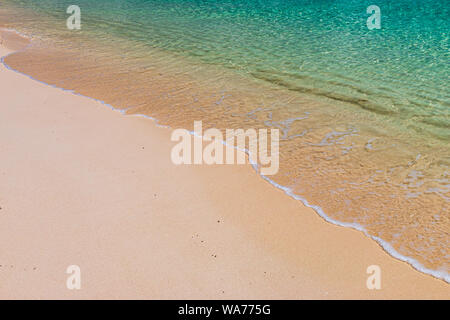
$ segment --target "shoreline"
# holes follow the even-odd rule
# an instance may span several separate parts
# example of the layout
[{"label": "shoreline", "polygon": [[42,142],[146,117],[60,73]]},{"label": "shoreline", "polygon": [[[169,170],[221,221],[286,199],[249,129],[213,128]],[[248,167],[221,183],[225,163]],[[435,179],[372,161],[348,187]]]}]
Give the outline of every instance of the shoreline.
[{"label": "shoreline", "polygon": [[[252,167],[259,176],[274,187],[282,191],[287,195],[297,201],[300,201],[303,205],[312,209],[325,221],[337,226],[353,229],[362,233],[367,237],[375,242],[388,254],[394,258],[408,264],[417,271],[448,283],[450,283],[450,275],[445,272],[428,268],[424,266],[417,260],[409,256],[404,255],[400,253],[388,242],[377,236],[370,235],[364,226],[356,223],[344,222],[337,220],[326,214],[320,206],[316,205],[312,205],[303,197],[294,193],[291,188],[279,184],[269,177],[262,175],[252,164]],[[127,109],[123,109],[117,108],[110,104],[100,99],[87,96],[78,92],[53,85],[37,79],[32,76],[10,67],[4,60],[8,55],[0,57],[0,62],[8,69],[30,78],[32,80],[57,89],[87,98],[100,103],[106,106],[112,110],[118,112],[123,115],[142,117],[153,121],[157,126],[173,130],[170,126],[160,124],[157,118],[143,114],[135,113],[127,114]],[[3,29],[4,31],[16,34],[24,40],[29,42],[31,46],[31,41],[28,37],[13,29]],[[14,54],[19,51],[26,50],[26,46],[17,51],[17,49],[9,54]],[[249,150],[238,150],[245,153],[248,161]],[[227,146],[226,141],[222,141],[223,145]],[[195,132],[190,132],[192,136]],[[0,34],[2,29],[0,26]]]},{"label": "shoreline", "polygon": [[[304,226],[298,230],[292,230],[292,226],[289,224],[293,221],[288,220],[295,220],[297,224],[302,225],[302,219],[301,215],[304,214],[308,215],[308,219],[307,220],[313,221],[317,228],[321,228],[333,230],[332,234],[338,234],[342,233],[347,235],[342,237],[338,236],[340,245],[345,248],[348,244],[353,242],[348,242],[348,237],[352,238],[353,237],[356,239],[360,238],[365,240],[360,240],[363,244],[357,244],[358,247],[368,247],[371,254],[373,254],[384,261],[389,265],[388,270],[391,268],[393,269],[391,271],[394,269],[406,270],[403,272],[399,272],[402,274],[406,272],[406,276],[402,275],[401,282],[407,287],[400,288],[396,288],[401,291],[399,296],[395,296],[400,292],[391,291],[392,288],[388,290],[387,289],[383,289],[379,291],[369,291],[365,286],[365,279],[369,276],[365,274],[365,268],[360,268],[358,269],[360,273],[358,279],[357,283],[349,283],[349,278],[355,280],[355,275],[346,275],[348,276],[343,275],[347,282],[343,281],[347,284],[346,288],[340,288],[340,290],[336,290],[336,283],[332,283],[335,281],[339,282],[343,280],[339,279],[333,279],[332,275],[335,273],[330,270],[326,270],[328,269],[327,265],[320,263],[313,268],[305,268],[308,270],[307,274],[314,274],[314,276],[310,277],[305,277],[304,273],[302,278],[300,274],[295,274],[294,277],[289,279],[290,281],[283,281],[284,286],[280,287],[291,293],[290,298],[307,297],[312,297],[333,298],[337,298],[341,297],[346,298],[353,297],[353,298],[357,297],[374,298],[374,297],[379,298],[398,297],[400,298],[406,296],[411,293],[406,288],[409,286],[416,286],[409,283],[413,279],[417,279],[421,284],[419,287],[426,289],[428,285],[436,285],[436,290],[441,293],[431,292],[433,293],[425,292],[416,292],[417,296],[413,296],[413,298],[418,297],[427,297],[428,295],[432,296],[434,293],[438,296],[445,297],[449,296],[448,286],[447,288],[445,283],[440,284],[442,281],[432,278],[429,276],[421,274],[414,270],[409,266],[402,262],[396,260],[385,252],[371,239],[367,238],[360,232],[352,230],[346,228],[345,231],[341,228],[335,225],[332,225],[323,221],[323,218],[319,217],[318,213],[317,213],[311,209],[304,206],[300,203],[298,203],[298,200],[294,200],[293,198],[289,197],[280,190],[276,189],[262,181],[258,175],[255,175],[254,171],[246,167],[248,166],[242,167],[238,167],[226,168],[217,166],[213,166],[208,168],[200,167],[195,168],[195,167],[182,168],[181,171],[189,172],[189,175],[193,175],[196,179],[198,174],[207,176],[208,179],[215,175],[219,175],[219,181],[223,181],[230,180],[226,175],[234,175],[235,179],[239,179],[238,176],[243,174],[247,177],[252,181],[250,192],[254,197],[258,198],[258,190],[263,189],[266,194],[276,196],[278,202],[275,204],[264,203],[264,197],[262,197],[258,200],[263,200],[260,205],[258,209],[251,211],[254,213],[260,214],[260,212],[264,212],[265,214],[264,218],[273,218],[269,220],[273,223],[272,219],[276,217],[276,214],[268,212],[266,212],[265,207],[269,205],[274,208],[278,205],[282,208],[290,207],[290,210],[286,210],[283,215],[285,217],[284,221],[277,221],[275,224],[280,227],[284,227],[281,229],[287,229],[291,231],[290,236],[292,237],[289,241],[285,241],[284,244],[277,248],[277,250],[269,250],[271,256],[275,255],[275,257],[283,256],[283,259],[279,260],[284,267],[290,266],[293,262],[289,260],[294,260],[294,265],[298,263],[299,256],[295,255],[294,254],[292,258],[289,254],[287,256],[285,252],[290,252],[292,249],[289,244],[295,247],[299,245],[295,243],[297,236],[297,231],[304,230],[305,228]],[[143,135],[139,138],[144,139],[152,140],[152,136],[151,132],[153,131],[164,130],[157,134],[162,137],[161,141],[151,141],[159,146],[157,148],[167,148],[170,144],[170,135],[168,130],[164,129],[160,129],[156,128],[156,125],[149,125],[147,121],[143,122],[144,118],[140,117],[122,117],[120,114],[114,113],[108,115],[108,111],[103,108],[104,111],[99,110],[95,112],[99,114],[95,121],[106,122],[106,118],[110,119],[113,118],[112,124],[115,124],[114,128],[118,129],[121,125],[118,123],[132,123],[133,125],[126,126],[126,130],[130,131],[134,130],[134,124],[141,129],[146,132],[149,131],[150,133],[146,133],[145,136]],[[233,218],[234,224],[232,229],[237,229],[241,232],[237,236],[244,237],[250,234],[263,241],[266,245],[266,250],[273,245],[264,242],[270,242],[266,238],[266,233],[271,235],[271,239],[276,241],[280,236],[282,237],[284,233],[277,233],[273,231],[266,225],[261,225],[261,222],[254,221],[255,218],[258,218],[258,216],[252,216],[243,218],[238,216],[236,218],[236,213],[232,212],[226,212]],[[88,113],[89,106],[100,105],[100,101],[92,99],[79,95],[70,95],[74,97],[69,99],[69,92],[72,93],[71,91],[67,90],[58,90],[62,92],[58,93],[54,92],[55,93],[50,93],[50,91],[57,91],[50,87],[49,86],[37,81],[31,82],[30,79],[25,79],[23,74],[16,73],[16,78],[21,80],[24,86],[29,87],[41,87],[46,86],[46,89],[41,88],[39,91],[47,91],[47,95],[56,95],[61,96],[61,101],[76,100],[84,105],[86,109],[85,112],[84,117],[91,117]],[[301,278],[303,282],[312,283],[308,291],[299,292],[295,289],[300,290],[297,288],[291,286],[293,285],[289,282],[294,280],[291,280],[297,277],[296,276]],[[308,240],[309,246],[318,247],[323,251],[319,250],[315,252],[321,257],[324,253],[323,249],[327,253],[326,246],[322,247],[319,242],[312,245]],[[245,223],[244,224],[245,220],[251,221],[257,224],[260,228],[264,228],[265,232],[261,235],[260,230],[254,230],[255,227]],[[334,253],[331,258],[331,262],[332,261],[340,265],[345,264],[343,261],[335,261],[340,259],[338,254]],[[234,193],[235,196],[231,198],[240,204],[245,206],[246,202],[238,198],[240,193]],[[253,292],[256,294],[260,294],[261,297],[275,297],[270,295],[270,292],[263,290],[264,294],[259,291]],[[266,256],[263,254],[259,255],[255,255],[259,261],[257,262],[265,261],[265,265],[267,266]],[[44,108],[41,105],[39,109],[43,112],[46,111],[47,113],[52,112],[59,113],[53,110],[49,107]],[[306,250],[309,254],[309,258],[311,258],[310,264],[313,264],[312,260],[314,260],[314,255],[313,251],[309,252],[306,248],[302,247],[303,252]],[[169,167],[172,173],[178,171],[175,166],[166,163],[163,167]],[[215,186],[218,190],[213,190],[215,191],[208,190],[207,193],[214,193],[212,194],[220,193],[220,186]],[[170,162],[168,157],[164,158],[164,156],[160,154],[158,159],[166,162]],[[325,279],[328,281],[322,281],[326,284],[319,290],[317,290],[317,286],[324,283],[318,279]],[[236,206],[235,204],[228,204],[222,201],[221,206],[231,207]],[[237,279],[233,278],[232,273],[227,275],[232,282],[236,283]],[[323,271],[325,273],[319,272],[315,275],[312,269],[318,269]],[[222,212],[224,208],[219,205],[217,208],[214,205],[213,207]],[[69,122],[71,126],[76,126],[81,124],[76,122]],[[4,57],[6,51],[3,47],[0,54]],[[6,70],[2,64],[2,73],[6,72],[10,73],[10,70],[6,71]],[[244,185],[248,183],[246,180],[241,180],[240,183]],[[392,280],[397,283],[396,277],[391,275]],[[176,181],[182,183],[187,183],[183,180],[176,179]],[[211,195],[205,195],[206,199],[202,200],[209,200]],[[326,290],[322,288],[330,288],[328,287],[334,288],[334,295],[332,289]],[[335,238],[332,242],[333,246],[337,246],[333,243],[338,242]],[[327,238],[328,234],[320,233],[325,238]],[[194,272],[203,273],[195,268],[193,270]],[[145,159],[141,159],[142,162],[140,162],[141,166],[144,162],[145,164]],[[302,235],[297,238],[303,238],[308,236],[306,235]],[[314,238],[317,236],[311,235],[307,239],[311,240],[310,237]],[[203,190],[204,186],[195,186]],[[199,206],[203,206],[204,201],[201,201]],[[347,287],[348,288],[353,288],[353,290],[346,291]],[[238,262],[235,258],[234,263],[239,264],[239,260]],[[167,222],[162,219],[159,223]],[[9,99],[14,99],[14,96],[10,96]],[[73,110],[69,108],[70,109],[66,109],[66,112]],[[89,119],[89,123],[94,122],[93,120]],[[219,202],[220,197],[214,200]],[[259,263],[254,264],[256,269]],[[120,127],[120,130],[125,130],[125,128]],[[106,117],[103,121],[103,113]],[[277,220],[283,220],[279,216]],[[237,297],[231,294],[229,297]],[[233,185],[238,182],[231,182]],[[13,78],[9,75],[5,77]],[[168,146],[162,146],[162,144],[166,144]],[[208,173],[202,173],[202,171],[206,171]],[[45,197],[45,193],[40,195]],[[120,147],[126,147],[121,144]],[[385,270],[385,267],[382,267],[382,270]],[[126,141],[128,142],[133,143],[133,141]],[[123,119],[131,119],[129,120],[121,120]],[[218,173],[222,172],[222,176]],[[236,172],[240,174],[236,176]],[[308,232],[314,233],[312,230]],[[327,291],[327,295],[323,294]],[[14,119],[9,121],[14,122]],[[150,187],[153,184],[149,183]],[[289,216],[294,214],[294,217]],[[240,265],[241,268],[245,266]],[[345,253],[348,255],[350,252]],[[0,291],[1,296],[5,293],[1,294],[1,291]],[[50,110],[44,110],[48,108]],[[33,121],[30,118],[29,121]],[[153,126],[155,128],[149,128]],[[131,134],[128,131],[127,134]],[[34,141],[28,141],[32,143]],[[146,199],[140,199],[143,201]],[[257,244],[260,241],[256,241]],[[351,253],[350,256],[354,256]],[[357,289],[355,291],[355,285]],[[295,292],[297,294],[291,294]],[[230,191],[233,195],[232,190]],[[62,165],[67,165],[66,163]],[[101,197],[103,195],[100,195],[100,199]],[[216,206],[218,204],[215,202]],[[366,252],[366,257],[368,259]],[[304,267],[301,263],[300,265]],[[23,288],[19,288],[20,289],[23,290]],[[159,158],[163,158],[164,159],[159,159]],[[313,215],[314,216],[309,216],[309,215]],[[167,244],[170,246],[170,243]],[[390,291],[386,292],[385,290]],[[224,172],[227,174],[223,174]],[[214,179],[214,181],[216,180],[218,179]],[[187,198],[191,200],[193,199]],[[284,210],[278,209],[282,211]],[[346,240],[342,239],[346,238]],[[343,271],[342,269],[339,271]],[[63,290],[66,288],[62,288]],[[85,298],[84,296],[81,298]],[[33,184],[34,182],[30,183]],[[370,243],[369,245],[368,240]],[[361,263],[360,261],[357,262]],[[1,236],[4,237],[4,235]],[[263,273],[266,274],[266,272]],[[286,276],[286,274],[283,275]],[[341,275],[338,276],[341,277]],[[408,280],[405,279],[408,278]],[[274,283],[271,284],[274,285]],[[102,159],[105,160],[107,159]],[[187,182],[190,183],[192,182]],[[222,184],[225,185],[227,184]],[[225,216],[225,211],[224,214]],[[368,266],[371,264],[367,265]],[[305,270],[300,270],[303,271]],[[340,297],[339,295],[340,292]],[[261,238],[262,235],[262,239]]]},{"label": "shoreline", "polygon": [[[447,219],[436,222],[433,213],[445,210],[444,198],[440,189],[427,193],[433,185],[433,177],[439,177],[440,166],[428,166],[427,161],[422,155],[438,155],[436,159],[447,154],[435,148],[419,148],[420,144],[408,145],[410,139],[405,139],[406,145],[393,147],[401,142],[397,140],[391,143],[385,132],[394,137],[402,132],[394,131],[392,127],[378,127],[377,123],[365,122],[364,115],[342,117],[350,120],[335,124],[332,119],[343,111],[338,108],[330,108],[320,111],[320,116],[309,116],[311,109],[320,110],[319,106],[301,102],[305,117],[295,118],[296,108],[282,108],[277,111],[258,112],[249,93],[249,103],[239,104],[247,98],[233,93],[234,79],[226,77],[233,85],[224,89],[218,96],[213,87],[203,86],[204,90],[198,91],[201,86],[190,87],[185,81],[190,78],[189,68],[179,70],[188,77],[175,77],[170,73],[163,81],[159,76],[166,75],[164,64],[160,64],[147,76],[136,78],[140,73],[129,72],[128,67],[121,68],[116,58],[98,64],[98,69],[91,62],[100,57],[86,55],[74,48],[63,53],[64,45],[60,46],[61,52],[47,49],[53,45],[48,45],[39,45],[6,59],[7,64],[32,78],[54,86],[75,90],[79,94],[102,101],[113,109],[122,109],[127,114],[145,115],[176,128],[189,128],[195,119],[211,120],[218,116],[216,126],[227,123],[232,125],[281,127],[283,131],[282,167],[279,176],[272,177],[275,186],[289,186],[297,201],[305,199],[323,209],[316,211],[329,222],[361,230],[360,224],[392,255],[413,265],[416,269],[441,279],[448,277],[447,258],[440,252],[445,252],[445,229],[448,223]],[[256,86],[257,91],[282,100],[288,97],[275,95],[272,88]],[[358,131],[358,126],[376,129],[377,139]],[[226,93],[229,88],[234,99],[227,101]],[[415,173],[424,171],[426,178],[415,177]],[[113,48],[100,47],[100,52],[108,53]],[[282,109],[291,110],[289,115],[279,114]],[[215,79],[214,72],[209,72],[207,79]],[[217,110],[212,102],[220,97]],[[235,113],[243,116],[234,122]],[[30,30],[24,28],[28,34],[36,34]],[[116,73],[110,70],[117,68],[121,71]],[[353,223],[337,223],[337,221],[349,221]],[[202,99],[210,94],[213,99]],[[115,88],[128,88],[121,92]],[[66,80],[66,74],[74,75]],[[292,139],[301,131],[300,137]],[[94,79],[103,79],[98,84]],[[421,180],[416,184],[411,179]],[[416,241],[417,237],[422,237],[422,241]],[[147,63],[157,59],[150,59],[150,54]],[[66,62],[77,61],[74,65]],[[385,243],[390,243],[394,250]],[[39,51],[35,47],[43,47]],[[302,100],[302,95],[296,95]]]}]

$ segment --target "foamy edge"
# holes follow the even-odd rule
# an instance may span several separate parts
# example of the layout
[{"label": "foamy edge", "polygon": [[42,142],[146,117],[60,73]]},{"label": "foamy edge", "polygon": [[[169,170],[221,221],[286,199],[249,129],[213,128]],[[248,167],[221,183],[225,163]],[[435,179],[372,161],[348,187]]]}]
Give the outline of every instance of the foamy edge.
[{"label": "foamy edge", "polygon": [[[444,271],[433,270],[425,267],[418,261],[413,258],[403,255],[393,248],[391,244],[380,238],[369,234],[367,230],[362,226],[356,223],[347,223],[338,221],[326,215],[322,208],[316,205],[312,205],[304,198],[294,193],[292,189],[281,185],[259,172],[257,164],[253,162],[251,165],[258,175],[275,187],[283,191],[292,198],[300,201],[307,207],[312,209],[322,218],[327,222],[335,225],[354,229],[361,232],[366,236],[377,242],[385,252],[394,258],[407,263],[418,271],[444,281],[450,284],[450,274]],[[31,42],[21,50],[14,51],[0,58],[0,62],[8,69],[45,85],[96,101],[109,108],[114,111],[118,112],[123,115],[126,115],[126,109],[118,109],[102,100],[80,94],[72,90],[65,89],[39,80],[31,76],[13,68],[6,64],[5,59],[12,54],[27,50],[32,44],[33,36],[30,37],[17,31],[18,30],[7,28],[0,28],[0,32],[3,31],[13,32],[27,39]],[[158,127],[171,128],[170,126],[160,124],[158,119],[142,114],[133,114],[128,116],[137,116],[152,120]],[[251,156],[249,149],[241,149],[235,146],[230,146],[224,141],[221,142],[224,145],[246,153],[250,162]],[[192,131],[188,131],[191,135],[203,138]]]}]

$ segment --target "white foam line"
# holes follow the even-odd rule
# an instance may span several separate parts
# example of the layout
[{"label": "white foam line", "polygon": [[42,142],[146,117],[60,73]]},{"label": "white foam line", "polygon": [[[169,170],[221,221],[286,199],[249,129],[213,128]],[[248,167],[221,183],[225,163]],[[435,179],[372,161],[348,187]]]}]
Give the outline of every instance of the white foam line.
[{"label": "white foam line", "polygon": [[431,275],[436,278],[446,281],[448,283],[450,283],[450,275],[444,271],[440,271],[429,269],[425,267],[418,261],[410,257],[405,256],[401,254],[395,249],[393,248],[391,244],[380,238],[369,234],[366,229],[362,226],[356,223],[347,223],[338,221],[333,219],[324,213],[324,211],[318,206],[312,205],[305,199],[296,194],[293,193],[292,189],[278,184],[272,180],[265,176],[260,174],[260,176],[274,186],[284,191],[288,195],[293,198],[300,201],[307,207],[311,208],[315,211],[326,221],[335,225],[354,229],[359,231],[363,233],[363,234],[377,242],[385,251],[393,257],[397,259],[405,262],[411,265],[415,269],[423,273]]},{"label": "white foam line", "polygon": [[[426,268],[418,261],[410,257],[405,256],[401,254],[396,250],[386,241],[378,237],[369,234],[365,228],[358,224],[341,222],[331,218],[318,206],[309,204],[307,200],[300,196],[293,193],[292,189],[279,184],[259,172],[257,163],[251,163],[252,167],[257,173],[261,177],[275,187],[284,191],[289,196],[296,200],[300,201],[307,207],[311,208],[321,217],[326,221],[335,225],[354,229],[363,233],[363,234],[377,242],[383,249],[385,251],[393,257],[410,265],[418,271],[432,276],[450,283],[450,274],[444,271],[439,271]],[[21,50],[12,52],[2,57],[0,61],[7,69],[13,71],[45,85],[96,101],[106,106],[112,110],[119,112],[124,115],[126,115],[126,109],[118,109],[107,103],[102,100],[83,95],[72,90],[65,89],[51,84],[46,83],[10,67],[4,60],[10,55],[19,52],[25,51],[32,44],[30,38],[30,44]],[[159,120],[153,117],[142,114],[134,114],[130,116],[144,117],[145,118],[154,121],[157,126],[165,128],[171,128],[170,126],[159,124]],[[225,141],[221,141],[224,145],[246,153],[250,162],[250,151],[247,149],[241,149],[235,146],[228,145]],[[2,30],[13,32],[21,36],[29,39],[27,36],[20,33],[16,30],[3,28]],[[191,135],[203,138],[192,131],[188,131]]]}]

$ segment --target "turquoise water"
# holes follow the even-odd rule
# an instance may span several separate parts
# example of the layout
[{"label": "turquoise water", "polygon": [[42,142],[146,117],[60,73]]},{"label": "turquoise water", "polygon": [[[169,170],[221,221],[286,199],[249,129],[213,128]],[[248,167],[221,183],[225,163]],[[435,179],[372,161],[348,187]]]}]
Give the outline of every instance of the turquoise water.
[{"label": "turquoise water", "polygon": [[[120,52],[120,65],[115,64],[116,76],[109,78],[115,89],[122,89],[120,99],[100,94],[96,97],[125,108],[141,107],[135,113],[144,113],[174,125],[201,118],[218,127],[263,126],[282,129],[280,173],[272,182],[311,204],[331,221],[363,229],[395,256],[407,261],[418,269],[448,280],[450,260],[449,170],[450,162],[450,123],[449,46],[450,12],[448,0],[423,1],[289,0],[158,1],[80,0],[75,3],[81,8],[82,26],[80,38],[65,27],[66,9],[73,1],[40,0],[5,0],[5,4],[26,9],[37,14],[12,16],[11,25],[21,30],[31,30],[62,40],[64,46],[102,53],[93,59],[106,65],[116,58],[91,43],[106,44]],[[73,78],[89,83],[89,90],[65,77],[53,83],[90,95],[99,79],[107,79],[106,72],[72,67]],[[381,10],[381,29],[368,30],[366,8],[376,4]],[[156,80],[152,73],[157,59],[159,68],[172,73],[171,79]],[[172,90],[174,74],[184,76],[176,90]],[[60,66],[49,58],[48,66]],[[214,96],[214,101],[199,97]],[[195,111],[190,105],[201,105]],[[85,42],[81,36],[94,40]]]},{"label": "turquoise water", "polygon": [[[368,30],[366,23],[368,16],[365,9],[375,1],[346,0],[340,1],[238,1],[93,1],[81,0],[76,2],[81,7],[84,30],[116,37],[141,41],[150,46],[193,57],[204,63],[220,65],[303,93],[317,95],[350,103],[357,107],[415,122],[410,126],[421,132],[426,132],[440,138],[449,139],[449,48],[450,10],[447,1],[404,0],[400,1],[376,1],[381,10],[382,28],[378,30]],[[73,2],[67,1],[14,1],[63,19],[67,17],[64,9]]]}]

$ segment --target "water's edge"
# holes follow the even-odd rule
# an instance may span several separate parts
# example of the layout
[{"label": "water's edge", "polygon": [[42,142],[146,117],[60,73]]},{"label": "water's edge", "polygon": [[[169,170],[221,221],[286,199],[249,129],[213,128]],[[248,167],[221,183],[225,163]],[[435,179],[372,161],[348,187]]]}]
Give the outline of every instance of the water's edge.
[{"label": "water's edge", "polygon": [[[301,201],[303,205],[312,209],[324,220],[329,223],[339,226],[353,229],[361,232],[366,236],[373,240],[387,253],[394,258],[407,263],[416,270],[423,273],[444,281],[450,284],[450,276],[447,272],[434,270],[426,268],[418,261],[413,258],[401,254],[396,250],[386,241],[378,237],[369,234],[363,226],[355,223],[347,223],[341,222],[330,217],[324,212],[320,206],[312,205],[304,198],[294,193],[291,188],[280,185],[268,177],[261,174],[258,171],[257,165],[253,163],[252,166],[256,173],[273,186],[281,190],[293,199]],[[49,84],[11,67],[4,61],[7,57],[19,52],[26,51],[32,43],[33,39],[13,29],[0,28],[0,32],[3,31],[13,32],[22,37],[27,39],[29,43],[26,47],[20,50],[14,51],[0,58],[0,62],[9,70],[25,76],[30,79],[51,87],[93,100],[123,115],[141,117],[152,120],[159,127],[172,129],[167,125],[161,125],[156,118],[142,114],[126,114],[126,109],[118,109],[104,101],[78,93],[75,91],[62,88],[55,85]],[[225,146],[237,149],[237,147],[228,145],[225,141],[221,141]],[[249,150],[239,150],[246,153],[250,159],[250,154]],[[194,131],[189,134],[195,135]]]}]

